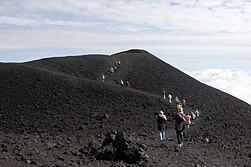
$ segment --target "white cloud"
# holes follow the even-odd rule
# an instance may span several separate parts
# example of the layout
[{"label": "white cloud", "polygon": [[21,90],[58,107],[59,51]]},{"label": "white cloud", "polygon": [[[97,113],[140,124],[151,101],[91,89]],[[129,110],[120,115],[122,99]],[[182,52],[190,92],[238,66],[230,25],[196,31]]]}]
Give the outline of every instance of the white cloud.
[{"label": "white cloud", "polygon": [[228,69],[208,69],[208,70],[189,72],[187,72],[187,74],[204,83],[211,86],[228,93],[250,104],[251,104],[251,71],[232,70]]},{"label": "white cloud", "polygon": [[[250,33],[251,22],[251,2],[247,1],[234,1],[212,0],[194,1],[174,1],[158,0],[160,1],[147,0],[143,1],[139,0],[131,1],[123,0],[119,0],[111,2],[110,0],[101,0],[97,1],[89,0],[81,1],[83,0],[66,1],[68,0],[57,1],[45,0],[41,1],[27,0],[20,2],[16,0],[12,0],[11,2],[0,2],[0,15],[16,17],[18,12],[18,17],[25,17],[23,18],[38,16],[42,19],[50,20],[57,18],[61,18],[61,22],[70,19],[86,22],[90,19],[98,21],[102,20],[106,24],[110,25],[127,24],[134,26],[145,27],[156,29],[155,32],[159,29],[166,31],[176,32],[176,34],[193,33],[191,34],[210,33]],[[72,16],[69,18],[63,16]]]}]

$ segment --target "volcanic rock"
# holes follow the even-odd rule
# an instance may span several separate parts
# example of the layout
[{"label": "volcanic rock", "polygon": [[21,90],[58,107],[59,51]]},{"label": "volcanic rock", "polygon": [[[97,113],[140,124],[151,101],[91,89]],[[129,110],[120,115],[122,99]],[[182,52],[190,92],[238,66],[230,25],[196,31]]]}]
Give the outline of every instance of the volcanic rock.
[{"label": "volcanic rock", "polygon": [[[147,51],[134,49],[110,55],[86,55],[48,58],[21,63],[0,63],[0,142],[1,146],[0,165],[6,167],[34,165],[33,160],[40,166],[70,166],[74,164],[82,166],[168,166],[195,166],[199,164],[203,166],[250,166],[251,162],[250,155],[251,135],[251,106],[244,102],[226,93],[201,83],[177,69],[159,59]],[[186,99],[187,103],[184,112],[188,114],[196,109],[200,110],[200,116],[193,126],[186,128],[184,143],[177,153],[173,151],[177,144],[176,136],[172,122],[172,118],[177,109],[174,102],[170,104],[163,96],[162,91],[164,87],[174,97]],[[160,110],[164,111],[167,117],[166,140],[160,142],[156,122],[157,115]],[[121,61],[121,64],[111,76],[108,70],[116,61]],[[130,82],[130,86],[121,86],[121,80]],[[104,137],[108,132],[112,133],[108,138]],[[118,132],[114,133],[110,131],[116,128]],[[95,158],[99,152],[102,158]],[[107,77],[103,82],[102,73]],[[58,160],[57,157],[61,157],[64,161]],[[209,143],[205,142],[205,138],[209,139]],[[110,156],[104,158],[107,152]],[[144,162],[144,155],[147,155]]]}]

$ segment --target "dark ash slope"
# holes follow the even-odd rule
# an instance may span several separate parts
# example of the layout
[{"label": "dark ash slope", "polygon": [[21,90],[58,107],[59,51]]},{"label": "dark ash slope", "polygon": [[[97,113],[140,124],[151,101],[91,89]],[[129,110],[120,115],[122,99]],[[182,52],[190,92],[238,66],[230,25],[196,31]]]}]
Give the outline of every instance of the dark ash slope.
[{"label": "dark ash slope", "polygon": [[[80,156],[69,153],[84,146],[91,140],[102,141],[106,133],[113,129],[117,130],[121,129],[148,146],[148,153],[150,157],[148,166],[193,166],[197,165],[206,166],[233,166],[250,164],[251,130],[251,106],[225,93],[200,83],[182,72],[143,50],[130,50],[109,56],[105,55],[93,55],[45,59],[24,63],[0,64],[0,90],[1,120],[0,124],[2,153],[0,157],[0,166],[26,165],[41,166],[45,165],[52,166],[60,162],[66,166],[86,166],[90,165],[97,166],[110,166],[123,165],[119,163],[97,161],[84,155]],[[170,105],[162,99],[161,92],[163,87],[167,88],[174,96],[187,99],[189,109],[199,108],[203,117],[187,133],[188,137],[184,147],[179,152],[175,152],[175,141],[166,141],[162,144],[158,142],[156,127],[156,112],[163,110],[167,113],[169,128],[167,133],[170,138],[175,138],[171,121],[174,105]],[[102,82],[101,77],[117,59],[123,63],[113,76],[106,75],[106,83]],[[60,141],[63,146],[59,148],[45,149],[49,143],[56,143]],[[122,87],[118,84],[121,79],[130,81],[131,88]],[[19,154],[14,147],[19,147]],[[69,142],[67,136],[72,137]],[[209,143],[204,141],[209,138]],[[36,141],[35,145],[29,144]]]}]

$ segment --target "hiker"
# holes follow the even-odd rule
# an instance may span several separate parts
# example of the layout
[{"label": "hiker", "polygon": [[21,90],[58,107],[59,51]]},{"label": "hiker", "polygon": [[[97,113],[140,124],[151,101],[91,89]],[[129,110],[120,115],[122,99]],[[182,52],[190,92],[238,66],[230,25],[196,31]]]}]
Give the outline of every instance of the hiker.
[{"label": "hiker", "polygon": [[164,87],[163,90],[163,99],[166,99],[166,92]]},{"label": "hiker", "polygon": [[188,128],[190,128],[191,120],[191,116],[190,115],[186,115],[185,117],[187,122],[187,124],[186,124]]},{"label": "hiker", "polygon": [[172,95],[170,94],[168,94],[168,99],[169,103],[172,103]]},{"label": "hiker", "polygon": [[118,69],[121,65],[121,62],[119,60],[118,63]]},{"label": "hiker", "polygon": [[120,85],[123,86],[124,86],[124,81],[122,80],[120,80]]},{"label": "hiker", "polygon": [[180,103],[180,101],[178,97],[177,98],[177,95],[175,99],[176,103]]},{"label": "hiker", "polygon": [[178,142],[178,147],[181,147],[183,144],[183,132],[185,129],[186,121],[185,116],[183,112],[183,111],[182,107],[181,110],[177,112],[173,119],[174,121],[176,133]]},{"label": "hiker", "polygon": [[178,102],[177,105],[177,109],[179,113],[182,109],[183,112],[183,110],[181,102]]},{"label": "hiker", "polygon": [[102,74],[102,81],[105,82],[105,76],[106,75]]},{"label": "hiker", "polygon": [[124,80],[124,84],[128,87],[130,87],[130,83],[127,79],[125,82]]},{"label": "hiker", "polygon": [[186,105],[186,101],[183,97],[182,102],[182,106],[184,109]]},{"label": "hiker", "polygon": [[118,67],[118,61],[115,61],[115,66],[117,70]]},{"label": "hiker", "polygon": [[117,69],[117,66],[115,64],[113,67],[114,71],[118,70]]},{"label": "hiker", "polygon": [[160,111],[157,119],[158,128],[159,132],[160,138],[161,141],[165,139],[165,134],[166,124],[166,120],[167,120],[166,116],[165,116],[163,111]]},{"label": "hiker", "polygon": [[190,116],[191,114],[191,125],[193,125],[195,121],[196,117],[196,116],[192,110]]},{"label": "hiker", "polygon": [[195,111],[195,120],[197,121],[199,118],[200,113],[199,112],[197,108]]},{"label": "hiker", "polygon": [[114,70],[113,66],[110,66],[110,72],[112,76],[114,74]]}]

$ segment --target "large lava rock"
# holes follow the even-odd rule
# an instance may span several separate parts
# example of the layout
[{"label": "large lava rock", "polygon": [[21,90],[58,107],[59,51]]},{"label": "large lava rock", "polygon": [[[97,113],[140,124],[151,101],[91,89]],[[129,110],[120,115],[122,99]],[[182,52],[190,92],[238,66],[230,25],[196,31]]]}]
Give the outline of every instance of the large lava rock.
[{"label": "large lava rock", "polygon": [[125,135],[124,131],[119,131],[118,133],[114,132],[109,132],[106,136],[105,140],[103,141],[102,146],[98,149],[96,154],[95,157],[100,160],[121,161],[132,164],[141,164],[141,165],[146,163],[149,157],[146,153],[146,151],[147,147],[144,145],[137,142],[133,139]]}]

